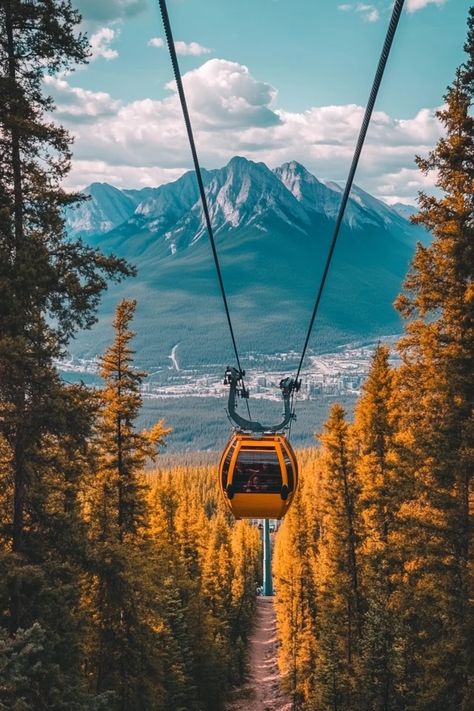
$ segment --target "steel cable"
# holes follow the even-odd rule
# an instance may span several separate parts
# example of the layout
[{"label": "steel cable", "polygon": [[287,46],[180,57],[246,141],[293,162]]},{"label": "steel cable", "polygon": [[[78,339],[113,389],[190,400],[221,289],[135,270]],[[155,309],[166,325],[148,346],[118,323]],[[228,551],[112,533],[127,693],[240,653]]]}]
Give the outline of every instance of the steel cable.
[{"label": "steel cable", "polygon": [[[221,270],[216,247],[201,171],[197,153],[183,85],[167,8],[166,0],[159,0],[160,9],[172,65],[190,146],[204,215],[212,251],[219,284],[235,356],[239,371],[243,374],[233,328]],[[247,412],[251,420],[249,404],[246,398]]]},{"label": "steel cable", "polygon": [[[318,289],[308,329],[306,335],[296,375],[295,382],[298,381],[326,282],[334,251],[340,231],[357,167],[388,58],[405,0],[395,0],[391,18],[378,64],[357,142],[346,184],[343,193],[323,272]],[[160,9],[169,51],[192,155],[207,229],[210,241],[219,284],[237,364],[240,372],[242,371],[232,324],[221,270],[216,248],[213,231],[191,124],[169,18],[166,4],[166,0],[159,0]],[[250,417],[249,404],[246,400],[247,408]]]},{"label": "steel cable", "polygon": [[317,293],[313,310],[301,355],[295,380],[298,381],[316,317],[336,244],[346,208],[360,156],[363,147],[374,106],[380,86],[386,64],[404,4],[404,0],[396,0],[393,9],[391,18],[375,75],[356,146],[352,162],[340,205],[325,265]]}]

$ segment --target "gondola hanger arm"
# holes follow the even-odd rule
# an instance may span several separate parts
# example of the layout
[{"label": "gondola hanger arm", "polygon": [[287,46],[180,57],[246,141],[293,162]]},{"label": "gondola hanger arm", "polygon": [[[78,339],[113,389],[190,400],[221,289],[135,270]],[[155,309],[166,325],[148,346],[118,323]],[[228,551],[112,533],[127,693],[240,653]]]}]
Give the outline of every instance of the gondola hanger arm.
[{"label": "gondola hanger arm", "polygon": [[264,425],[259,422],[253,420],[249,420],[239,415],[236,410],[238,397],[245,399],[249,399],[249,390],[244,386],[243,379],[245,372],[232,367],[227,367],[224,378],[224,384],[230,386],[228,401],[228,413],[230,418],[238,427],[242,431],[256,433],[274,433],[282,431],[287,427],[292,419],[295,419],[295,415],[292,411],[290,400],[293,391],[298,392],[301,384],[301,380],[296,380],[289,376],[281,380],[279,386],[282,392],[282,396],[284,404],[284,411],[283,420],[276,425]]}]

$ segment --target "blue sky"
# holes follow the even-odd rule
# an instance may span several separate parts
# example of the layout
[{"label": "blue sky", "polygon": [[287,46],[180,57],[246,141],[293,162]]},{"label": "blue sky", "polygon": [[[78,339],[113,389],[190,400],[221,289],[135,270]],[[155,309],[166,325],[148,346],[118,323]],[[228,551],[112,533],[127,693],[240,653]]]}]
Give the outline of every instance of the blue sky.
[{"label": "blue sky", "polygon": [[[180,61],[202,164],[209,168],[222,166],[235,153],[275,166],[296,158],[320,178],[344,180],[391,11],[391,0],[373,0],[367,3],[321,0],[167,0],[175,37],[180,43]],[[93,46],[93,62],[72,74],[48,80],[48,87],[58,106],[57,116],[76,136],[75,158],[69,185],[81,187],[97,179],[125,187],[154,185],[174,179],[192,165],[173,86],[171,68],[156,0],[76,0]],[[429,189],[435,176],[421,177],[413,163],[414,153],[427,153],[441,133],[433,113],[463,56],[469,0],[407,0],[356,182],[372,193],[389,201],[413,201],[419,188]]]}]

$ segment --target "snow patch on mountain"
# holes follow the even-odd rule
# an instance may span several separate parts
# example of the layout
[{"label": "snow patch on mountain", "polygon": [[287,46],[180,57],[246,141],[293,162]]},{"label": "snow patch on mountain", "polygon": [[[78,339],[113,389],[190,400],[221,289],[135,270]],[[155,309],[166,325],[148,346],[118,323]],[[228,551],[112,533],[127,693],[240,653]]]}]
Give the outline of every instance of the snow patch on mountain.
[{"label": "snow patch on mountain", "polygon": [[[246,227],[255,229],[255,234],[273,231],[279,222],[285,230],[299,234],[316,235],[315,220],[326,219],[333,222],[339,212],[343,188],[337,182],[322,182],[295,160],[271,170],[263,163],[258,163],[236,156],[223,168],[209,171],[202,169],[202,175],[213,231],[217,234]],[[155,188],[144,188],[140,190],[120,190],[110,185],[94,183],[84,191],[91,198],[75,208],[69,208],[66,213],[67,229],[71,235],[100,237],[120,226],[121,238],[130,242],[130,251],[140,253],[162,243],[162,254],[175,255],[195,245],[208,232],[194,172],[189,171],[175,181]],[[367,226],[407,227],[407,217],[401,208],[390,207],[354,185],[345,213],[345,224],[352,229],[363,229]],[[141,240],[135,247],[131,242]]]},{"label": "snow patch on mountain", "polygon": [[65,212],[66,228],[69,232],[79,236],[96,235],[105,233],[127,220],[133,213],[136,207],[136,201],[133,196],[127,195],[122,191],[105,183],[93,183],[82,192],[88,199],[70,207]]}]

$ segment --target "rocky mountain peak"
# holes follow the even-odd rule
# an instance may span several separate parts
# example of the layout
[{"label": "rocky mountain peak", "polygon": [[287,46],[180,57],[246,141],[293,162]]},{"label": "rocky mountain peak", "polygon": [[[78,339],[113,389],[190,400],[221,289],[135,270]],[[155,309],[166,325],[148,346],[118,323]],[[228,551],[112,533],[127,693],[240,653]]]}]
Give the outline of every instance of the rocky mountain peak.
[{"label": "rocky mountain peak", "polygon": [[[334,220],[339,209],[342,189],[338,183],[320,181],[301,164],[293,160],[271,170],[264,163],[251,161],[241,156],[234,156],[224,168],[202,172],[214,232],[229,231],[251,226],[257,236],[282,225],[282,229],[302,234],[314,233],[310,226],[318,219]],[[66,212],[67,226],[71,234],[94,238],[119,228],[121,237],[138,231],[147,235],[147,244],[162,242],[167,253],[174,254],[197,242],[206,232],[196,179],[193,171],[189,171],[175,181],[153,188],[137,190],[121,190],[105,183],[93,183],[84,191],[92,199]],[[354,185],[346,212],[345,222],[351,229],[393,223],[403,227],[406,221],[401,209],[394,210]]]}]

